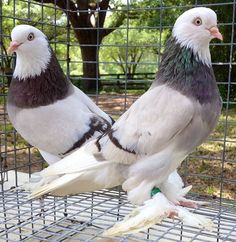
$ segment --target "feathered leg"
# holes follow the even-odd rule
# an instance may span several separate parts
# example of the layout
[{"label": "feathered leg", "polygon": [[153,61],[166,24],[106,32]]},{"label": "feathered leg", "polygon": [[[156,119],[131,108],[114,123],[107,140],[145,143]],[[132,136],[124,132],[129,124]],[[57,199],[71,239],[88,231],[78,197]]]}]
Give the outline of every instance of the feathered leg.
[{"label": "feathered leg", "polygon": [[178,173],[176,172],[178,171],[173,171],[169,176],[167,180],[162,183],[159,187],[161,191],[167,198],[170,201],[176,205],[192,208],[198,208],[198,205],[206,205],[210,203],[202,201],[197,201],[185,198],[185,197],[192,187],[191,185],[186,187],[184,187],[184,184],[182,179]]},{"label": "feathered leg", "polygon": [[133,210],[123,221],[117,223],[111,228],[104,232],[103,236],[115,236],[136,233],[151,227],[152,226],[157,223],[161,223],[164,218],[171,217],[171,218],[175,217],[179,218],[184,224],[196,227],[203,229],[209,230],[211,231],[214,225],[211,220],[201,215],[194,214],[190,212],[186,209],[180,206],[176,206],[172,203],[161,193],[157,193],[152,199],[146,201],[143,206],[138,207]]}]

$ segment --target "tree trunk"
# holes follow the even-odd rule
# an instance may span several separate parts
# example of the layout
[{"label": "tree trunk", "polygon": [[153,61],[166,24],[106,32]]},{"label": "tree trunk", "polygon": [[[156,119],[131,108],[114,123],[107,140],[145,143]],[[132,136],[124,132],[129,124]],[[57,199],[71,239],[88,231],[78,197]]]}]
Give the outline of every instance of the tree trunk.
[{"label": "tree trunk", "polygon": [[[106,12],[109,6],[110,0],[106,0],[96,1],[96,5],[88,0],[76,0],[78,1],[70,0],[63,1],[57,0],[43,0],[44,3],[51,3],[57,6],[62,9],[67,16],[74,30],[76,38],[80,44],[81,52],[83,63],[83,75],[82,86],[84,90],[88,91],[92,91],[96,90],[97,86],[97,81],[99,89],[101,86],[100,84],[99,63],[98,57],[99,53],[99,47],[96,46],[101,44],[103,38],[112,32],[121,25],[126,16],[126,14],[121,15],[113,25],[107,28],[104,28],[104,24],[106,16]],[[95,25],[92,25],[90,18],[92,14],[96,15],[98,12],[98,16],[96,19]],[[42,2],[42,0],[34,0],[38,2]]]},{"label": "tree trunk", "polygon": [[82,86],[83,90],[90,91],[95,91],[97,87],[97,83],[98,83],[98,87],[99,89],[101,85],[100,79],[99,66],[98,57],[99,51],[99,47],[95,46],[81,46],[81,53],[83,61],[83,73]]}]

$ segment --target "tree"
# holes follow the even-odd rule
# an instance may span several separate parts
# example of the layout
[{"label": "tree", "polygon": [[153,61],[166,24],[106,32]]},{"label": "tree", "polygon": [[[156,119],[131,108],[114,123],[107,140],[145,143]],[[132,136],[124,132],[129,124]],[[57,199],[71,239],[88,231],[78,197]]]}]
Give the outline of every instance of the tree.
[{"label": "tree", "polygon": [[100,77],[98,55],[99,57],[99,53],[100,45],[104,37],[108,35],[113,32],[116,28],[120,26],[125,18],[125,14],[123,13],[117,15],[116,21],[113,21],[111,26],[104,27],[106,17],[109,7],[110,0],[93,1],[85,0],[79,0],[75,1],[69,0],[34,0],[38,2],[49,3],[57,5],[67,16],[71,24],[76,37],[80,45],[82,59],[83,61],[83,86],[85,90],[96,90],[96,79]]},{"label": "tree", "polygon": [[[131,24],[133,28],[128,31],[124,28],[118,29],[111,35],[107,36],[104,40],[100,55],[101,56],[100,60],[108,61],[111,63],[115,63],[111,67],[105,64],[104,71],[109,73],[109,70],[112,70],[116,72],[122,73],[130,79],[132,79],[137,72],[141,73],[144,72],[156,72],[156,65],[149,64],[148,66],[144,63],[156,63],[157,56],[158,36],[159,38],[158,31],[155,32],[151,30],[142,29],[138,29],[138,22],[134,19]],[[113,69],[117,66],[116,70]]]},{"label": "tree", "polygon": [[[231,101],[236,101],[236,65],[234,64],[236,60],[236,50],[233,46],[225,44],[234,42],[235,36],[232,36],[234,32],[232,31],[235,26],[235,22],[234,3],[228,4],[216,4],[223,2],[220,0],[213,0],[214,4],[210,5],[209,0],[184,0],[174,1],[166,0],[165,2],[161,1],[145,0],[141,1],[136,1],[133,5],[133,7],[141,8],[145,8],[145,11],[140,11],[137,21],[139,21],[142,27],[145,23],[148,26],[160,26],[160,31],[166,31],[167,36],[171,34],[170,30],[166,30],[166,26],[172,26],[177,18],[185,9],[181,8],[176,8],[176,6],[187,6],[192,7],[196,5],[208,4],[208,6],[216,12],[220,26],[219,25],[220,30],[224,37],[224,43],[219,43],[219,40],[214,40],[211,44],[210,48],[213,65],[213,67],[217,81],[223,83],[218,85],[220,90],[221,95],[224,101],[227,101],[227,97]],[[167,38],[163,38],[162,41],[162,46],[163,46]],[[224,63],[228,63],[232,60],[232,64],[222,64]],[[231,82],[229,85],[229,79]]]},{"label": "tree", "polygon": [[12,70],[11,63],[13,58],[12,56],[8,56],[6,47],[5,46],[2,38],[2,34],[1,37],[0,44],[2,47],[4,58],[2,58],[2,62],[0,62],[0,68],[2,73],[6,76],[7,80],[7,84],[9,87],[11,80]]},{"label": "tree", "polygon": [[[12,71],[11,65],[12,57],[7,55],[7,51],[6,44],[4,40],[3,33],[4,33],[3,28],[3,26],[6,26],[6,23],[3,22],[3,16],[2,18],[3,12],[2,14],[3,4],[1,0],[0,5],[0,25],[0,44],[2,51],[2,55],[0,61],[0,70],[3,74],[3,76],[5,75],[7,79],[7,83],[8,85],[10,84]],[[4,86],[2,82],[1,84],[3,86]]]}]

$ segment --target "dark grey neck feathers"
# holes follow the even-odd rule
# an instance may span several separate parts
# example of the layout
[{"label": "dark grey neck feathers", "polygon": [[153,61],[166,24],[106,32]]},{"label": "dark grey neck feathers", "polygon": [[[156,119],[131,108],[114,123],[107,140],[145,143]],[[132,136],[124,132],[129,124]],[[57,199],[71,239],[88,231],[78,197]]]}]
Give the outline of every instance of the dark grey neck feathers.
[{"label": "dark grey neck feathers", "polygon": [[153,86],[161,84],[165,84],[187,96],[193,98],[197,100],[201,103],[208,103],[214,100],[219,97],[219,94],[214,74],[212,67],[207,66],[197,59],[193,52],[190,48],[182,47],[177,43],[175,38],[171,37],[167,42],[166,46],[155,81],[153,84]]},{"label": "dark grey neck feathers", "polygon": [[8,102],[13,104],[18,107],[23,108],[33,108],[48,105],[53,103],[58,100],[65,98],[68,94],[70,85],[70,81],[66,77],[63,72],[53,52],[51,50],[51,57],[50,61],[46,70],[45,70],[39,75],[33,77],[29,77],[24,79],[13,78],[9,89],[8,98]]}]

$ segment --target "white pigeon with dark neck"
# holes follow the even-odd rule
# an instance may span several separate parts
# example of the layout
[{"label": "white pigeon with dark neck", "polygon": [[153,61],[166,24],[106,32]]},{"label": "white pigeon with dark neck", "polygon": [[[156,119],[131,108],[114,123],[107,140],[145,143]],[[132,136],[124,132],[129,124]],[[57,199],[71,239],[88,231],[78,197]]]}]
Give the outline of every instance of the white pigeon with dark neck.
[{"label": "white pigeon with dark neck", "polygon": [[[210,230],[213,224],[209,219],[193,214],[177,205],[180,197],[188,191],[181,190],[181,186],[172,186],[173,182],[168,178],[188,155],[198,146],[205,141],[216,125],[221,111],[221,101],[210,59],[209,43],[214,38],[223,39],[217,27],[217,20],[215,12],[208,8],[194,8],[185,12],[176,20],[171,37],[167,42],[156,77],[150,89],[135,102],[119,119],[106,134],[96,140],[90,142],[82,148],[41,172],[41,176],[45,178],[61,174],[61,177],[37,189],[31,194],[32,198],[41,196],[48,193],[59,195],[75,194],[81,192],[110,187],[121,184],[124,190],[128,192],[128,198],[132,203],[141,205],[123,221],[107,231],[106,235],[112,236],[137,232],[163,220],[167,216],[177,216],[185,223]],[[81,187],[80,184],[87,184]]]},{"label": "white pigeon with dark neck", "polygon": [[53,52],[45,35],[35,27],[27,25],[19,25],[13,29],[11,35],[12,41],[8,49],[9,52],[16,52],[16,66],[13,74],[13,78],[9,89],[7,107],[9,118],[15,128],[23,138],[31,144],[39,149],[42,155],[49,164],[56,162],[72,151],[80,147],[89,140],[102,134],[110,128],[113,122],[111,118],[98,107],[94,104],[92,100],[70,82],[63,72]]}]

